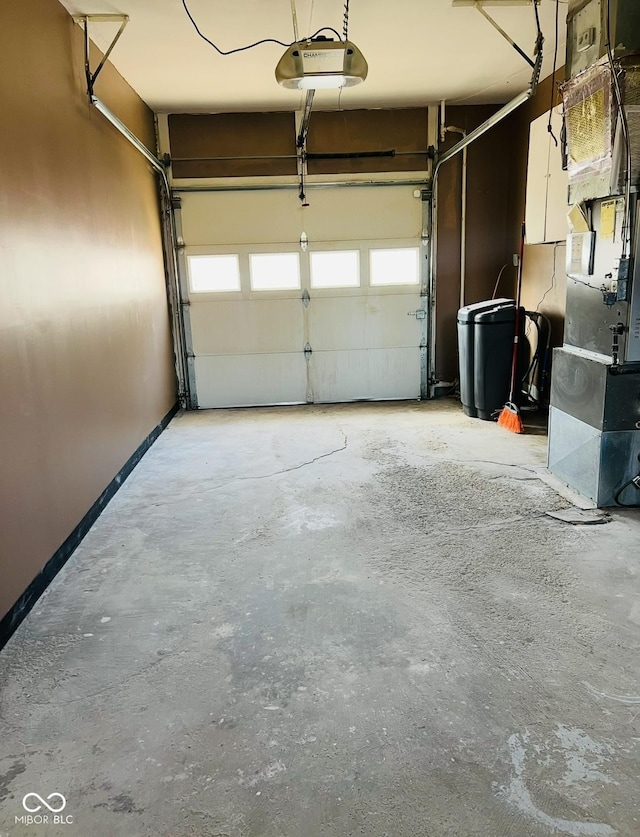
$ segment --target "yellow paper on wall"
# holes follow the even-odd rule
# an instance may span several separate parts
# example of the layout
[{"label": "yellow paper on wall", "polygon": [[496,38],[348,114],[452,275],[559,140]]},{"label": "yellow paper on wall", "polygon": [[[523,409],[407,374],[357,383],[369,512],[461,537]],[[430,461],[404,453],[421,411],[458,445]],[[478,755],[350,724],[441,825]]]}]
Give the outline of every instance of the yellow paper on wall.
[{"label": "yellow paper on wall", "polygon": [[569,211],[567,216],[570,228],[574,233],[585,233],[590,231],[590,228],[584,212],[579,204],[574,204]]},{"label": "yellow paper on wall", "polygon": [[613,239],[615,234],[616,209],[617,201],[613,200],[611,201],[606,201],[601,204],[601,224],[600,233],[602,238],[607,239]]}]

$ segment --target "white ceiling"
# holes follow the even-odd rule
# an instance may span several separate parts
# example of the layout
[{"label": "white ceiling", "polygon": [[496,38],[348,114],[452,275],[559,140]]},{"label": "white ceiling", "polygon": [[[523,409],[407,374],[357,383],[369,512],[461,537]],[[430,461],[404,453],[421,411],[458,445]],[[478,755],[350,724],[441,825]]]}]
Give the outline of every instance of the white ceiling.
[{"label": "white ceiling", "polygon": [[[430,104],[445,99],[451,103],[501,103],[526,88],[531,74],[529,66],[473,6],[453,8],[450,0],[351,0],[349,36],[366,56],[370,73],[364,84],[342,91],[324,91],[317,93],[315,108],[392,107]],[[61,0],[71,14],[125,13],[131,20],[110,58],[123,76],[152,108],[159,112],[199,112],[245,110],[292,110],[300,107],[302,93],[281,88],[274,79],[274,68],[284,49],[274,43],[223,58],[197,36],[179,0]],[[225,51],[269,36],[287,42],[294,41],[290,0],[186,0],[201,30]],[[487,5],[487,10],[530,56],[536,39],[533,6],[508,6]],[[342,32],[343,0],[296,0],[300,36],[310,34],[325,25]],[[555,31],[555,0],[541,0],[539,8],[545,40],[543,77],[551,73]],[[109,42],[115,27],[108,23],[97,23],[91,26],[92,39],[103,49]],[[564,63],[566,2],[560,4],[559,67]]]}]

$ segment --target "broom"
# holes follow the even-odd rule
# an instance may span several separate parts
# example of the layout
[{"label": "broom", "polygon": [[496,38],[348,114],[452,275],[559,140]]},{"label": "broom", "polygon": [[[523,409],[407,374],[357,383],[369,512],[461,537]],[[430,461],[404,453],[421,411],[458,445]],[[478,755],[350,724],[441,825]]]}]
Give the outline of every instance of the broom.
[{"label": "broom", "polygon": [[522,267],[524,251],[525,227],[523,222],[521,230],[517,282],[517,293],[515,319],[515,329],[512,353],[510,388],[509,397],[498,418],[498,425],[514,433],[520,434],[525,432],[519,408],[515,401],[515,394],[518,365],[518,356],[521,319],[521,311],[520,304],[522,280]]}]

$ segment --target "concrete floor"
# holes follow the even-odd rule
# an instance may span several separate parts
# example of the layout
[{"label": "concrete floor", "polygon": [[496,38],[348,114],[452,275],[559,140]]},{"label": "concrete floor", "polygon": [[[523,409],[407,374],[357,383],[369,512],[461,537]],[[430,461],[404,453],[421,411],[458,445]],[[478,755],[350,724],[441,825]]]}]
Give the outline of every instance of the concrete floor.
[{"label": "concrete floor", "polygon": [[[100,837],[331,837],[486,837],[560,834],[593,837],[640,835],[640,514],[618,511],[609,525],[572,527],[544,515],[568,503],[538,477],[545,463],[544,435],[513,436],[492,424],[467,419],[453,402],[203,412],[179,416],[149,452],[0,657],[0,834]],[[73,824],[28,825],[15,822],[27,793],[64,794]]]}]

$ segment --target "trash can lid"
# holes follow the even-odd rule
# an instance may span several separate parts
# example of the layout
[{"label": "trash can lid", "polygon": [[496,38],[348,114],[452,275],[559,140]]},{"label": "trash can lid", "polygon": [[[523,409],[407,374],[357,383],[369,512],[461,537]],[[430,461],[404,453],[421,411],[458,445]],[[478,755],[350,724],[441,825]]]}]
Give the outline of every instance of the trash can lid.
[{"label": "trash can lid", "polygon": [[480,312],[476,317],[475,323],[478,327],[487,325],[491,325],[503,323],[509,323],[513,324],[515,320],[515,312],[516,310],[514,306],[504,306]]},{"label": "trash can lid", "polygon": [[515,300],[507,298],[498,298],[500,299],[487,300],[462,307],[458,311],[457,318],[457,322],[461,324],[468,324],[475,321],[478,316],[482,313],[495,310],[513,308],[515,307]]}]

